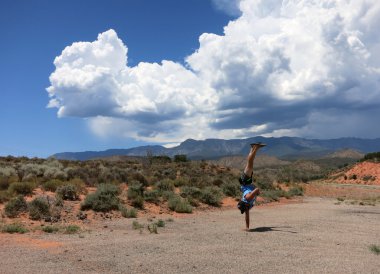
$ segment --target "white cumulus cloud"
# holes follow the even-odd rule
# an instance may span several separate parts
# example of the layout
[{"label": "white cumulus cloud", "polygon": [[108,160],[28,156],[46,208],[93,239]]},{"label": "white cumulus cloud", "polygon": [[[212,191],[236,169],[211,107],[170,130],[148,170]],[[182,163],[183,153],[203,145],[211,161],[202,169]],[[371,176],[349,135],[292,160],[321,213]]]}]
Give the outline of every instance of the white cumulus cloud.
[{"label": "white cumulus cloud", "polygon": [[[90,128],[99,136],[126,136],[141,140],[176,143],[185,139],[222,138],[246,137],[260,134],[268,136],[290,135],[322,138],[348,136],[377,137],[380,133],[380,129],[377,125],[380,102],[380,2],[375,0],[244,0],[232,2],[240,8],[241,16],[224,27],[224,35],[205,33],[199,37],[199,48],[185,59],[186,66],[166,59],[159,63],[142,63],[130,68],[127,63],[128,49],[113,30],[102,32],[94,42],[78,42],[66,47],[54,62],[56,69],[50,76],[51,85],[47,90],[51,99],[48,106],[58,108],[59,117],[70,116],[88,118]],[[222,5],[227,2],[214,0],[215,4]]]}]

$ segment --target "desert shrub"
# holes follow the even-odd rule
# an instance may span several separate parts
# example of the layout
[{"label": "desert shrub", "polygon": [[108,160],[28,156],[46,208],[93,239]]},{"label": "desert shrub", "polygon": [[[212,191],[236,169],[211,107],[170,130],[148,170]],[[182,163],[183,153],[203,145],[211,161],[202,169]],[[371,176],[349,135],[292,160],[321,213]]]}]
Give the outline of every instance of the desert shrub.
[{"label": "desert shrub", "polygon": [[357,175],[355,174],[354,174],[350,176],[349,179],[356,180],[357,179]]},{"label": "desert shrub", "polygon": [[181,154],[179,155],[174,155],[174,162],[187,162],[188,160],[186,155]]},{"label": "desert shrub", "polygon": [[157,225],[158,224],[152,223],[148,225],[147,228],[150,233],[158,234]]},{"label": "desert shrub", "polygon": [[16,223],[12,223],[14,224],[9,224],[2,227],[2,232],[14,234],[12,233],[18,233],[22,234],[28,232],[28,231],[22,224]]},{"label": "desert shrub", "polygon": [[0,177],[13,177],[17,176],[17,170],[16,172],[15,168],[8,166],[4,166],[6,167],[0,167]]},{"label": "desert shrub", "polygon": [[43,228],[42,226],[42,231],[43,231],[47,233],[54,233],[60,230],[59,229],[59,228],[55,226],[44,226]]},{"label": "desert shrub", "polygon": [[27,203],[22,195],[20,195],[12,199],[6,204],[4,209],[5,213],[5,215],[11,218],[17,217],[20,213],[25,212],[27,211],[28,207]]},{"label": "desert shrub", "polygon": [[41,197],[37,197],[28,204],[28,208],[29,214],[30,219],[35,220],[39,220],[44,218],[50,216],[50,212],[49,205],[46,199],[45,199]]},{"label": "desert shrub", "polygon": [[11,193],[24,195],[28,195],[32,194],[35,187],[35,184],[30,182],[16,182],[14,183],[13,183],[9,186],[8,191]]},{"label": "desert shrub", "polygon": [[136,218],[137,216],[137,210],[134,208],[129,209],[124,206],[121,205],[119,208],[120,211],[122,216],[126,218]]},{"label": "desert shrub", "polygon": [[174,191],[174,184],[173,180],[167,179],[163,179],[165,180],[162,180],[156,183],[156,185],[155,185],[158,190],[162,192],[163,191]]},{"label": "desert shrub", "polygon": [[216,179],[212,181],[212,184],[219,187],[224,183],[223,180],[219,179]]},{"label": "desert shrub", "polygon": [[278,201],[280,197],[281,197],[285,196],[285,192],[283,190],[277,189],[273,189],[275,190],[265,190],[261,192],[261,196],[268,199],[268,200],[273,201]]},{"label": "desert shrub", "polygon": [[156,223],[157,227],[165,227],[165,222],[161,219],[159,219]]},{"label": "desert shrub", "polygon": [[[265,178],[259,177],[258,178],[254,178],[254,183],[256,186],[262,190],[271,190],[275,189],[275,188],[269,178]],[[291,182],[290,181],[286,179],[283,179],[279,181],[287,182]]]},{"label": "desert shrub", "polygon": [[133,221],[132,226],[133,229],[135,230],[144,228],[144,225],[139,223],[138,221]]},{"label": "desert shrub", "polygon": [[128,186],[127,196],[128,198],[131,202],[132,206],[136,207],[137,208],[143,208],[144,200],[143,193],[144,195],[144,189],[142,184],[138,182],[135,182]]},{"label": "desert shrub", "polygon": [[186,199],[182,199],[181,197],[177,195],[173,195],[173,196],[169,198],[168,203],[168,208],[178,213],[191,213],[192,211],[192,207],[188,202]]},{"label": "desert shrub", "polygon": [[215,187],[206,187],[206,188],[202,190],[202,194],[200,198],[200,199],[202,202],[210,205],[219,207],[221,204],[222,199],[223,197],[222,193],[219,188]]},{"label": "desert shrub", "polygon": [[80,231],[80,227],[76,225],[69,225],[65,228],[65,232],[63,233],[68,234],[74,234]]},{"label": "desert shrub", "polygon": [[184,178],[178,178],[174,180],[174,185],[175,187],[179,187],[183,186],[188,185],[189,181],[188,179]]},{"label": "desert shrub", "polygon": [[200,189],[196,187],[190,186],[185,186],[181,188],[181,196],[185,198],[191,197],[197,199],[199,199],[201,197],[202,193]]},{"label": "desert shrub", "polygon": [[8,177],[2,176],[0,176],[0,190],[7,190],[10,184]]},{"label": "desert shrub", "polygon": [[78,178],[73,178],[71,179],[64,184],[68,185],[72,185],[75,186],[75,187],[79,193],[87,194],[86,186],[85,182],[82,179]]},{"label": "desert shrub", "polygon": [[304,190],[303,190],[302,186],[296,186],[291,188],[290,188],[287,193],[290,196],[302,196],[304,194]]},{"label": "desert shrub", "polygon": [[221,188],[223,192],[226,196],[235,197],[239,195],[240,193],[240,186],[236,183],[230,182],[226,182],[221,185]]},{"label": "desert shrub", "polygon": [[158,204],[160,201],[159,196],[160,198],[160,192],[157,190],[152,190],[150,191],[145,191],[144,194],[144,200],[147,202]]},{"label": "desert shrub", "polygon": [[144,191],[143,185],[141,183],[134,181],[128,187],[127,195],[128,199],[133,199],[139,196],[142,196]]},{"label": "desert shrub", "polygon": [[9,201],[10,197],[9,198],[9,193],[6,191],[0,191],[0,203],[4,203],[8,201]]},{"label": "desert shrub", "polygon": [[380,246],[378,246],[374,244],[372,244],[372,246],[371,244],[369,248],[370,250],[370,251],[377,255],[380,255]]},{"label": "desert shrub", "polygon": [[130,179],[132,181],[136,181],[143,185],[141,186],[146,186],[148,185],[148,181],[145,177],[145,176],[138,172],[136,172],[131,174]]},{"label": "desert shrub", "polygon": [[60,180],[56,179],[51,179],[53,180],[49,180],[43,183],[42,186],[43,190],[48,191],[50,191],[55,192],[59,186],[65,185],[63,184],[65,183]]},{"label": "desert shrub", "polygon": [[56,189],[56,193],[57,197],[62,198],[60,199],[74,201],[79,199],[79,194],[77,188],[73,185],[64,185],[62,186],[61,186]]},{"label": "desert shrub", "polygon": [[87,195],[84,201],[81,206],[81,209],[85,210],[87,209],[91,209],[95,211],[99,211],[106,212],[112,210],[117,210],[119,207],[119,200],[118,196],[120,192],[119,188],[117,186],[108,184],[101,184],[94,193]]},{"label": "desert shrub", "polygon": [[162,199],[165,201],[167,201],[172,197],[176,195],[173,191],[165,191],[161,192]]}]

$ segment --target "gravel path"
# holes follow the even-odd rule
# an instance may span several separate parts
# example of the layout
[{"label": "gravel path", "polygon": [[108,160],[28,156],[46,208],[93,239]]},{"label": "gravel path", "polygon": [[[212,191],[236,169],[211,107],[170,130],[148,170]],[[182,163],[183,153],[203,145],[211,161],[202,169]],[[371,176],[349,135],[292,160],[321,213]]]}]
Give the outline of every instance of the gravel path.
[{"label": "gravel path", "polygon": [[[124,219],[106,222],[100,227],[79,235],[45,234],[10,235],[2,234],[0,238],[0,272],[5,273],[55,273],[380,273],[380,257],[369,250],[371,244],[380,245],[380,206],[335,205],[336,199],[305,198],[303,203],[274,206],[255,207],[251,213],[252,228],[250,232],[241,231],[244,226],[244,217],[235,209],[216,211],[191,215],[181,218],[174,218],[174,222],[166,222],[166,227],[158,229],[159,234],[150,234],[146,228],[141,232],[132,229],[132,219]],[[139,218],[139,223],[149,223],[147,219]]]}]

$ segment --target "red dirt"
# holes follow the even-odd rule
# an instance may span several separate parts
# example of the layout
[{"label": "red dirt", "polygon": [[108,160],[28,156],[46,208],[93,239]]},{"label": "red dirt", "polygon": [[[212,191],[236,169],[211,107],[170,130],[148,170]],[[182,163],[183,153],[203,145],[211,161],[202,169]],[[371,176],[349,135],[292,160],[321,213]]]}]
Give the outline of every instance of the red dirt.
[{"label": "red dirt", "polygon": [[343,173],[343,172],[332,175],[332,177],[339,176],[333,180],[337,183],[347,184],[351,184],[374,185],[380,185],[380,163],[367,162],[363,162],[355,165],[351,168]]},{"label": "red dirt", "polygon": [[26,235],[14,234],[4,234],[0,233],[0,243],[8,242],[12,242],[12,244],[16,244],[20,246],[23,246],[31,248],[44,249],[52,249],[57,248],[63,246],[63,243],[55,241],[51,241],[36,239],[30,238],[30,237]]}]

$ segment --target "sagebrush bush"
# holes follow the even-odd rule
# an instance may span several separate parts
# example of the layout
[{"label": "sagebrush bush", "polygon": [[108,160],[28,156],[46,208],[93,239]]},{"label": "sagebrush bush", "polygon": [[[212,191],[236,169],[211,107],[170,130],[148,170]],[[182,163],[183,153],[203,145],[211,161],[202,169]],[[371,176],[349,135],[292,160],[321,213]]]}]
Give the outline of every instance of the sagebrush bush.
[{"label": "sagebrush bush", "polygon": [[77,188],[73,185],[65,185],[58,187],[56,190],[56,195],[63,200],[67,200],[74,201],[79,199],[79,194]]},{"label": "sagebrush bush", "polygon": [[4,203],[8,201],[9,201],[10,197],[9,198],[9,193],[6,191],[0,191],[0,203]]},{"label": "sagebrush bush", "polygon": [[202,194],[200,198],[200,199],[202,202],[210,205],[219,207],[220,206],[222,201],[223,195],[219,188],[215,187],[206,187],[206,188],[202,190]]},{"label": "sagebrush bush", "polygon": [[28,231],[22,224],[18,223],[12,223],[14,224],[9,224],[2,227],[2,232],[14,234],[12,233],[18,233],[22,234],[28,232]]},{"label": "sagebrush bush", "polygon": [[196,187],[190,186],[183,186],[180,190],[181,196],[185,198],[190,197],[197,199],[199,199],[201,197],[202,193],[200,189]]},{"label": "sagebrush bush", "polygon": [[119,209],[119,205],[120,201],[118,196],[120,192],[120,190],[117,186],[109,184],[102,184],[98,186],[98,187],[95,193],[87,195],[80,208],[84,210],[91,209],[95,211],[99,211],[106,212],[111,210],[115,210]]},{"label": "sagebrush bush", "polygon": [[0,176],[0,190],[7,190],[10,184],[8,177],[2,176]]},{"label": "sagebrush bush", "polygon": [[50,209],[49,204],[46,199],[45,199],[41,197],[38,197],[34,199],[28,204],[29,217],[33,220],[40,220],[50,216]]},{"label": "sagebrush bush", "polygon": [[226,196],[235,197],[239,196],[240,194],[240,185],[239,187],[238,183],[230,182],[226,182],[221,185],[221,188],[223,192]]},{"label": "sagebrush bush", "polygon": [[80,227],[76,225],[69,225],[65,228],[65,232],[63,233],[68,234],[74,234],[80,231]]},{"label": "sagebrush bush", "polygon": [[159,204],[160,200],[159,198],[161,193],[157,190],[151,190],[149,191],[145,191],[144,194],[144,199],[147,203],[148,202],[156,204]]},{"label": "sagebrush bush", "polygon": [[42,184],[42,189],[46,191],[50,191],[54,192],[58,189],[57,188],[64,185],[64,182],[60,180],[56,179],[52,179],[47,181]]},{"label": "sagebrush bush", "polygon": [[131,202],[132,206],[136,207],[137,208],[143,208],[144,200],[143,193],[144,195],[144,188],[142,184],[138,182],[135,182],[128,186],[127,196],[128,198]]},{"label": "sagebrush bush", "polygon": [[15,194],[28,195],[32,194],[35,187],[35,184],[31,182],[17,182],[10,184],[10,185],[8,189],[9,192]]},{"label": "sagebrush bush", "polygon": [[20,213],[25,212],[27,211],[28,207],[27,203],[23,196],[22,195],[18,195],[18,196],[12,199],[6,204],[4,209],[5,213],[5,215],[11,218],[17,217]]},{"label": "sagebrush bush", "polygon": [[278,189],[273,189],[275,190],[267,190],[261,191],[260,195],[268,200],[273,201],[278,201],[280,197],[284,197],[286,194],[286,192],[282,190]]},{"label": "sagebrush bush", "polygon": [[302,196],[304,194],[304,190],[303,190],[302,186],[297,186],[290,188],[288,192],[286,193],[290,196]]},{"label": "sagebrush bush", "polygon": [[59,228],[55,226],[44,226],[43,228],[42,226],[42,231],[43,231],[47,233],[54,233],[60,230],[59,229]]},{"label": "sagebrush bush", "polygon": [[186,199],[182,199],[181,197],[177,195],[173,195],[173,196],[169,198],[168,203],[168,208],[178,213],[191,213],[192,211],[192,207]]},{"label": "sagebrush bush", "polygon": [[120,205],[119,208],[120,211],[122,216],[126,218],[136,218],[137,216],[137,210],[134,208],[129,209],[126,207],[122,205]]},{"label": "sagebrush bush", "polygon": [[162,192],[165,191],[174,191],[174,184],[173,180],[168,179],[164,179],[156,183],[155,188]]}]

